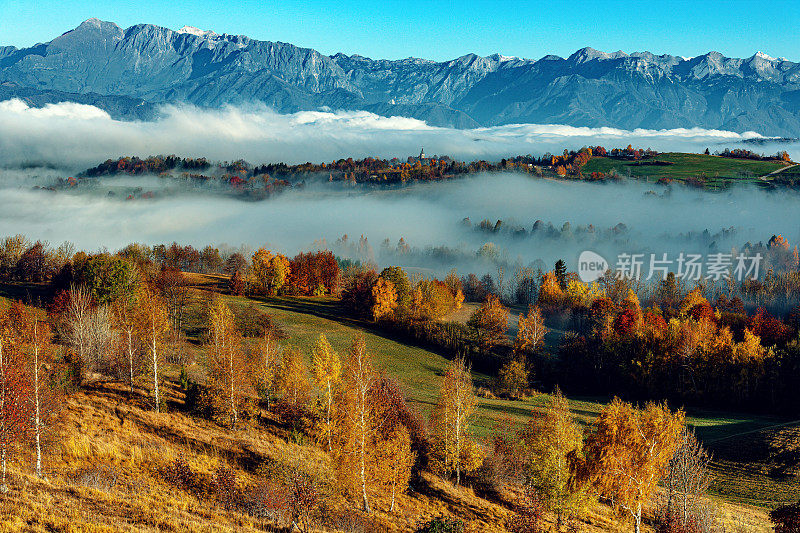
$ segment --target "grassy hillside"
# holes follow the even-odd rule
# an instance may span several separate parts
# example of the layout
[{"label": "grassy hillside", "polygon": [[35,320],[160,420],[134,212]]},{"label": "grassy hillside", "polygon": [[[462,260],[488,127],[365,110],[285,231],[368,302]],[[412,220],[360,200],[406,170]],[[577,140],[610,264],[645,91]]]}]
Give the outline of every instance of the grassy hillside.
[{"label": "grassy hillside", "polygon": [[[311,442],[305,442],[262,410],[259,420],[233,430],[184,413],[182,393],[172,381],[164,387],[169,409],[167,413],[150,412],[148,390],[138,388],[132,398],[120,383],[95,382],[69,397],[64,406],[63,422],[49,443],[44,468],[45,478],[40,480],[29,474],[30,455],[16,456],[11,465],[10,492],[0,495],[0,532],[34,531],[39,532],[181,531],[198,532],[229,531],[292,531],[285,521],[279,524],[246,511],[251,507],[227,508],[215,485],[216,473],[221,467],[235,472],[237,483],[245,495],[257,495],[260,485],[281,469],[302,470],[324,481],[321,490],[329,502],[316,518],[323,528],[313,531],[376,532],[410,531],[430,519],[442,515],[463,519],[468,533],[504,532],[506,521],[513,511],[506,499],[490,501],[476,495],[470,488],[459,487],[426,472],[408,494],[398,495],[396,511],[389,513],[387,500],[373,500],[374,511],[368,515],[352,510],[355,506],[335,495],[327,455]],[[723,502],[716,506],[730,532],[769,532],[765,511]],[[592,533],[630,530],[630,523],[616,520],[608,507],[598,503],[578,525],[578,531]],[[167,474],[176,460],[185,460],[192,473],[192,483],[177,482]],[[546,516],[551,528],[552,517]]]},{"label": "grassy hillside", "polygon": [[607,174],[614,170],[620,175],[646,179],[654,181],[663,177],[679,180],[694,177],[704,177],[708,179],[725,181],[736,180],[752,181],[758,177],[763,176],[787,166],[785,162],[760,161],[726,158],[708,155],[683,153],[664,153],[651,160],[630,161],[599,157],[592,158],[582,169],[583,174],[598,172]]},{"label": "grassy hillside", "polygon": [[[232,469],[245,495],[257,495],[260,484],[280,469],[302,470],[323,481],[322,490],[331,504],[318,519],[328,531],[409,531],[425,520],[442,515],[458,517],[471,524],[469,531],[502,531],[509,509],[480,498],[468,489],[455,487],[434,476],[425,476],[413,494],[399,496],[396,510],[389,514],[386,501],[376,500],[370,517],[350,510],[354,506],[333,494],[328,456],[312,443],[296,442],[291,433],[264,414],[261,422],[232,430],[182,413],[183,396],[172,383],[168,388],[169,412],[158,414],[147,409],[146,390],[138,390],[132,400],[119,384],[98,382],[71,396],[65,404],[64,422],[52,440],[44,467],[45,479],[41,480],[17,471],[20,466],[30,463],[32,457],[18,457],[11,467],[10,493],[0,496],[0,531],[177,531],[290,531],[284,520],[278,524],[239,509],[227,509],[215,487],[217,468]],[[166,473],[178,458],[185,459],[194,475],[190,484],[177,482]],[[591,519],[601,525],[610,523],[607,510],[599,509],[606,514]],[[589,522],[586,531],[600,531]]]},{"label": "grassy hillside", "polygon": [[[269,530],[268,522],[222,508],[210,488],[199,494],[165,481],[163,472],[176,457],[185,457],[208,485],[219,465],[235,469],[242,485],[257,486],[266,465],[280,464],[307,470],[323,478],[330,477],[327,455],[262,411],[259,422],[233,431],[187,415],[183,410],[183,398],[173,381],[168,387],[170,413],[156,414],[148,411],[147,389],[140,389],[131,401],[117,383],[96,383],[68,399],[65,421],[48,456],[47,480],[37,480],[26,474],[16,480],[8,497],[0,497],[0,531],[37,530],[104,530],[96,524],[108,524],[112,530],[170,530],[174,531]],[[716,506],[734,531],[769,531],[768,520],[763,508],[800,499],[797,465],[800,422],[731,413],[690,411],[688,420],[714,454]],[[335,298],[277,298],[262,300],[226,297],[233,305],[254,303],[267,311],[288,337],[286,341],[301,347],[307,353],[321,332],[341,354],[347,351],[353,333],[361,331],[377,365],[404,385],[410,403],[426,415],[437,395],[440,376],[447,363],[447,356],[393,339],[368,323],[345,316]],[[475,495],[470,489],[458,488],[427,473],[423,484],[401,499],[397,513],[377,512],[367,520],[374,521],[378,531],[409,531],[423,519],[445,514],[471,521],[471,531],[501,531],[511,508],[501,502],[490,502]],[[472,430],[484,438],[500,423],[506,432],[525,421],[533,410],[541,410],[548,397],[543,394],[521,401],[480,398]],[[209,292],[221,288],[221,277],[190,275],[196,287],[187,326],[197,359],[202,361],[203,351],[197,342],[201,326],[201,308]],[[570,406],[582,423],[588,424],[597,416],[607,398],[571,398]],[[590,514],[580,531],[618,531],[607,507],[598,505]],[[352,506],[338,499],[330,511],[332,520],[341,520]],[[489,376],[474,374],[477,384],[484,384]],[[201,364],[190,369],[191,374],[202,376]],[[168,378],[174,380],[178,369],[167,369]],[[4,294],[14,293],[16,289],[3,289]],[[47,512],[58,507],[60,514]]]},{"label": "grassy hillside", "polygon": [[[785,446],[800,445],[800,420],[794,421],[757,415],[689,410],[688,421],[715,456],[714,468],[716,479],[711,490],[725,500],[765,506],[795,502],[800,498],[800,469],[791,461],[792,455],[773,442],[780,433]],[[342,354],[347,351],[352,334],[358,330],[364,333],[367,345],[377,364],[404,385],[409,402],[426,415],[436,397],[440,376],[448,361],[445,356],[389,338],[368,324],[343,315],[334,299],[276,298],[258,302],[281,326],[288,335],[287,341],[302,347],[307,354],[319,334],[324,332],[333,346]],[[548,398],[545,393],[520,401],[480,398],[472,429],[478,436],[487,437],[498,425],[507,428],[525,423],[532,411],[541,411]],[[590,424],[602,409],[608,398],[586,398],[572,397],[570,401],[571,408],[583,424]],[[475,372],[474,378],[477,385],[485,385],[489,377]]]}]

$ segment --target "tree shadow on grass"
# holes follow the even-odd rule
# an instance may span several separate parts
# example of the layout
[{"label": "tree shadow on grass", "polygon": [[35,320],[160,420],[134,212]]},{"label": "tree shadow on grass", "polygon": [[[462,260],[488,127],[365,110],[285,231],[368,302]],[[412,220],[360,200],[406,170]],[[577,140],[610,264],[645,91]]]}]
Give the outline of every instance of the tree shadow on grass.
[{"label": "tree shadow on grass", "polygon": [[355,317],[350,316],[338,300],[328,299],[294,298],[264,298],[256,300],[266,307],[301,314],[305,314],[332,321],[344,326],[356,329],[360,329],[374,336],[409,347],[422,349],[441,356],[448,360],[454,359],[456,354],[451,351],[436,345],[419,341],[401,333],[387,331],[371,322]]}]

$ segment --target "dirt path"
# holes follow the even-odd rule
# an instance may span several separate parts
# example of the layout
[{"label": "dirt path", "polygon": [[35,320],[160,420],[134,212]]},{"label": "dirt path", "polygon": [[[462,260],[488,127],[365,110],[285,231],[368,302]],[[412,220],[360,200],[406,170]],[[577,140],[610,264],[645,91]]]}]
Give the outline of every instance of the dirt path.
[{"label": "dirt path", "polygon": [[792,164],[781,168],[762,176],[759,176],[758,179],[762,181],[767,181],[768,178],[772,176],[776,175],[788,169],[798,166],[798,164]]}]

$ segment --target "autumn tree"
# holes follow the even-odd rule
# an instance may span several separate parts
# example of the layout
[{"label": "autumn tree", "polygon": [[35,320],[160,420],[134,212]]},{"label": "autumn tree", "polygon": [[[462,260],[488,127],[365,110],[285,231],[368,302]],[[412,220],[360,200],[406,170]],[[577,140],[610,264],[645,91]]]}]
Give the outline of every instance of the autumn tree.
[{"label": "autumn tree", "polygon": [[431,415],[432,440],[433,452],[439,470],[445,472],[455,471],[457,484],[460,484],[461,473],[478,467],[480,462],[475,460],[476,445],[469,437],[469,420],[475,408],[476,402],[469,366],[460,358],[452,361],[448,366],[442,379],[439,397]]},{"label": "autumn tree", "polygon": [[273,255],[271,251],[261,248],[252,256],[251,265],[251,270],[254,289],[257,294],[274,296],[285,284],[290,272],[289,260],[284,256],[280,254]]},{"label": "autumn tree", "polygon": [[166,335],[170,327],[169,315],[165,304],[158,294],[151,288],[146,286],[141,289],[139,302],[141,313],[139,317],[140,321],[138,329],[141,336],[141,340],[147,347],[149,360],[153,381],[153,388],[154,410],[160,413],[161,401],[159,390],[160,366],[164,356],[162,350]]},{"label": "autumn tree", "polygon": [[536,350],[543,342],[548,329],[545,325],[541,311],[538,306],[529,306],[527,315],[520,313],[518,320],[518,329],[514,344],[514,351],[517,353],[525,353]]},{"label": "autumn tree", "polygon": [[324,391],[325,413],[325,425],[324,434],[327,440],[329,453],[332,449],[331,434],[332,428],[331,426],[332,422],[331,414],[334,396],[334,387],[339,382],[341,375],[341,362],[339,357],[330,344],[324,334],[320,334],[319,338],[312,349],[312,371],[317,384]]},{"label": "autumn tree", "polygon": [[281,363],[276,378],[276,388],[282,404],[287,411],[287,415],[295,422],[305,408],[310,398],[310,388],[304,356],[300,349],[292,345],[288,345],[283,348]]},{"label": "autumn tree", "polygon": [[538,296],[538,301],[540,305],[547,306],[556,306],[562,304],[564,297],[564,293],[554,272],[548,272],[543,275]]},{"label": "autumn tree", "polygon": [[239,296],[244,296],[246,292],[246,285],[244,277],[240,270],[235,270],[229,281],[229,288],[232,295]]},{"label": "autumn tree", "polygon": [[527,386],[529,381],[529,373],[526,367],[526,362],[524,356],[519,356],[512,357],[503,364],[499,370],[497,381],[497,388],[500,393],[503,393],[513,398],[518,398],[522,397],[524,390]]},{"label": "autumn tree", "polygon": [[707,490],[711,484],[712,478],[709,468],[711,456],[704,448],[691,429],[685,428],[680,437],[680,443],[668,465],[667,473],[662,482],[667,492],[665,507],[665,511],[667,519],[676,519],[683,527],[688,527],[691,521],[696,519],[700,513]]},{"label": "autumn tree", "polygon": [[36,457],[35,470],[37,477],[42,477],[42,442],[44,432],[48,430],[53,419],[58,405],[55,396],[55,390],[51,388],[53,384],[51,380],[52,366],[52,346],[50,342],[50,334],[48,326],[44,323],[34,319],[30,350],[32,354],[31,361],[32,370],[31,374],[32,388],[31,400],[33,415],[33,428]]},{"label": "autumn tree", "polygon": [[327,294],[335,294],[338,289],[340,273],[339,265],[331,252],[324,249],[324,251],[301,253],[292,258],[289,267],[289,276],[286,282],[291,290],[306,295],[321,296]]},{"label": "autumn tree", "polygon": [[275,386],[276,375],[279,362],[279,355],[278,344],[271,330],[265,329],[262,335],[251,352],[251,357],[250,366],[252,370],[252,385],[256,392],[266,403],[268,410],[270,407],[270,402]]},{"label": "autumn tree", "polygon": [[397,295],[393,283],[379,276],[371,291],[372,295],[372,307],[371,312],[373,320],[377,321],[383,318],[391,316],[394,310],[397,306]]},{"label": "autumn tree", "polygon": [[495,295],[489,295],[484,303],[473,313],[468,322],[468,325],[474,333],[478,343],[483,351],[487,351],[493,346],[500,343],[505,337],[506,331],[508,327],[508,310]]},{"label": "autumn tree", "polygon": [[557,388],[550,397],[543,413],[535,413],[533,418],[519,434],[526,461],[527,473],[527,484],[532,487],[541,500],[556,516],[556,529],[560,530],[565,521],[580,514],[589,498],[586,484],[575,481],[572,470],[572,459],[582,454],[583,440],[582,429],[569,409],[567,400]]},{"label": "autumn tree", "polygon": [[413,470],[417,464],[417,456],[426,454],[428,442],[425,433],[424,423],[418,415],[409,408],[402,389],[397,381],[384,374],[379,374],[369,394],[372,400],[373,418],[377,424],[373,449],[373,468],[371,476],[375,482],[375,490],[391,497],[389,511],[394,511],[396,496],[406,491]]},{"label": "autumn tree", "polygon": [[161,271],[155,280],[155,285],[168,309],[172,324],[172,328],[176,331],[180,331],[183,327],[186,311],[190,301],[189,281],[183,273],[176,268],[163,267]]},{"label": "autumn tree", "polygon": [[90,351],[90,340],[91,318],[93,303],[90,292],[83,286],[79,286],[73,285],[68,292],[67,315],[67,327],[69,343],[77,350],[80,361],[85,364],[87,355]]},{"label": "autumn tree", "polygon": [[93,301],[99,305],[111,303],[120,298],[126,298],[133,294],[134,289],[139,282],[139,275],[135,265],[123,258],[105,253],[90,255],[79,253],[74,256],[71,271],[73,284],[85,287],[89,292]]},{"label": "autumn tree", "polygon": [[[127,379],[131,396],[133,395],[133,388],[135,380],[145,367],[145,361],[141,343],[139,339],[141,335],[138,328],[143,325],[142,310],[139,306],[139,295],[137,290],[137,295],[131,300],[119,300],[112,305],[115,328],[119,333],[119,352],[124,360],[124,371],[118,372]],[[118,367],[123,367],[122,363]]]},{"label": "autumn tree", "polygon": [[6,313],[0,317],[0,466],[2,478],[0,482],[0,492],[7,492],[6,480],[8,459],[13,449],[21,443],[30,425],[28,398],[31,391],[20,352],[20,339],[14,334]]},{"label": "autumn tree", "polygon": [[381,272],[379,277],[389,282],[391,282],[394,287],[396,293],[397,305],[402,308],[404,308],[409,304],[411,292],[411,286],[407,274],[401,267],[395,266],[385,267]]},{"label": "autumn tree", "polygon": [[240,335],[236,327],[234,314],[220,297],[213,301],[209,310],[208,341],[210,364],[210,377],[215,389],[225,398],[225,407],[223,411],[229,416],[231,427],[235,426],[238,420],[239,405],[246,396],[251,393],[251,384],[248,366],[243,354]]},{"label": "autumn tree", "polygon": [[21,345],[22,354],[29,381],[29,391],[27,397],[29,403],[28,412],[30,416],[30,431],[35,452],[35,465],[34,470],[37,477],[42,477],[42,465],[43,447],[45,436],[53,427],[61,404],[59,392],[55,385],[54,374],[54,348],[51,342],[50,327],[36,316],[36,311],[16,302],[9,311],[9,321],[14,332]]},{"label": "autumn tree", "polygon": [[353,339],[344,371],[342,389],[336,410],[337,419],[337,429],[336,446],[334,452],[334,463],[338,479],[344,489],[360,498],[364,512],[371,512],[367,487],[372,484],[371,467],[375,450],[375,443],[380,422],[371,392],[377,381],[377,375],[372,367],[363,336],[358,334]]},{"label": "autumn tree", "polygon": [[643,409],[639,409],[616,398],[601,411],[585,444],[585,457],[580,469],[583,477],[591,482],[601,496],[611,499],[617,509],[625,511],[633,520],[636,533],[641,531],[642,507],[651,500],[659,482],[667,474],[669,463],[681,443],[681,437],[684,426],[684,414],[681,410],[673,414],[665,404],[648,403]]},{"label": "autumn tree", "polygon": [[389,490],[391,497],[389,512],[394,512],[396,495],[407,489],[415,460],[414,454],[411,450],[411,443],[409,431],[403,425],[398,425],[390,430],[377,444],[376,457],[377,466],[376,471],[377,481]]},{"label": "autumn tree", "polygon": [[446,283],[436,279],[419,279],[411,293],[410,310],[413,316],[426,320],[439,320],[445,317],[449,313],[459,308],[463,302],[463,294],[459,293],[454,293]]}]

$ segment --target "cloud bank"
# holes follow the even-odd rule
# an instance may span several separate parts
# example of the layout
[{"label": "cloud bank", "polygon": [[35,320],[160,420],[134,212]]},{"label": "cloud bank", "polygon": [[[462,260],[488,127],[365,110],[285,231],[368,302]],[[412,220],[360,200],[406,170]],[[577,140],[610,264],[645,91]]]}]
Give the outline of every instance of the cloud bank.
[{"label": "cloud bank", "polygon": [[0,102],[0,165],[4,167],[44,166],[81,170],[106,159],[127,155],[145,156],[174,153],[181,156],[206,157],[213,160],[232,160],[243,158],[255,163],[280,161],[291,163],[328,161],[344,157],[403,157],[418,153],[423,146],[428,154],[446,155],[462,159],[484,158],[493,159],[523,154],[557,153],[591,144],[602,144],[609,148],[630,144],[664,151],[673,150],[698,151],[708,147],[733,146],[758,134],[701,129],[635,130],[528,124],[464,130],[434,127],[416,119],[401,117],[383,117],[364,111],[306,111],[285,115],[279,114],[263,106],[227,107],[220,109],[203,109],[191,106],[164,106],[159,119],[149,122],[114,121],[107,113],[93,106],[71,103],[50,104],[42,108],[32,108],[19,99]]}]

